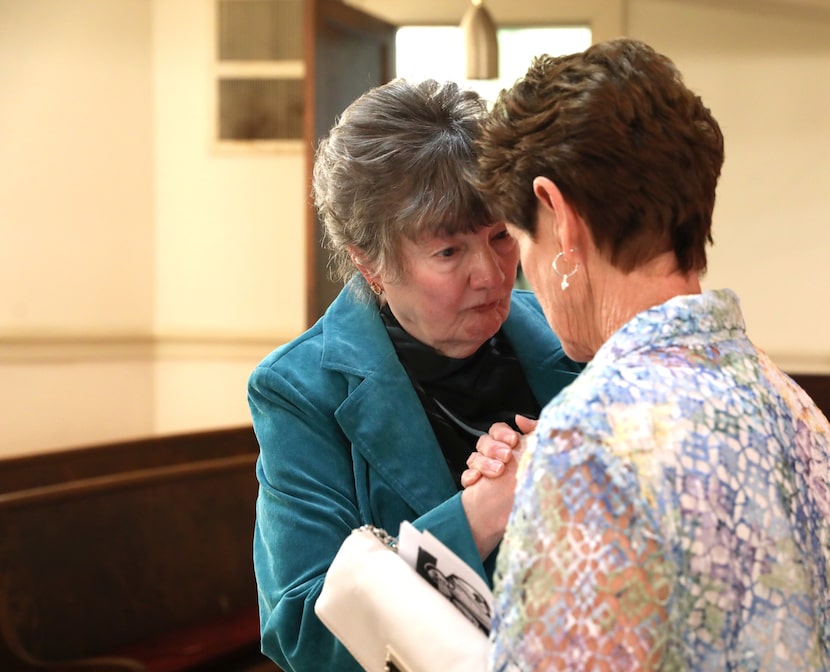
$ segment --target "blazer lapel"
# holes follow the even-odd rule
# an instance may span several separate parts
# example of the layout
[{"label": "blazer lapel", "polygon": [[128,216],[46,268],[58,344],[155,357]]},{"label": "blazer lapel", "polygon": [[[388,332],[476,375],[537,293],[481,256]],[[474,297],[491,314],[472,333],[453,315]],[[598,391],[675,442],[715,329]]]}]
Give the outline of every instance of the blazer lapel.
[{"label": "blazer lapel", "polygon": [[354,448],[380,476],[386,480],[418,515],[425,513],[453,495],[456,489],[441,451],[419,399],[398,358],[375,306],[362,303],[350,296],[348,285],[331,306],[325,317],[324,331],[326,338],[322,365],[346,374],[349,386],[346,397],[334,415]]}]

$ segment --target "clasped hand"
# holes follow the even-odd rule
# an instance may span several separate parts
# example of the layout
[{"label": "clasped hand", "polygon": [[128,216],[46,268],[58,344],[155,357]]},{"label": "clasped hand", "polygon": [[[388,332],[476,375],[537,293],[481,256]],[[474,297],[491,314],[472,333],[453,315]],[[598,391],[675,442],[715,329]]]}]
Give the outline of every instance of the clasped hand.
[{"label": "clasped hand", "polygon": [[489,433],[480,437],[476,446],[476,451],[469,456],[466,469],[462,474],[461,483],[464,488],[462,495],[462,503],[480,555],[484,559],[495,549],[503,536],[512,506],[516,481],[516,454],[522,446],[522,435],[534,431],[537,421],[517,415],[516,421],[518,432],[505,423],[496,423],[490,428]]},{"label": "clasped hand", "polygon": [[505,423],[496,423],[490,427],[489,433],[480,437],[476,446],[477,452],[472,453],[467,460],[468,469],[463,472],[461,478],[462,487],[466,488],[474,484],[483,476],[489,478],[497,478],[504,474],[506,465],[512,460],[514,453],[520,451],[522,435],[532,433],[538,422],[520,415],[515,415],[516,423],[522,433],[517,432]]}]

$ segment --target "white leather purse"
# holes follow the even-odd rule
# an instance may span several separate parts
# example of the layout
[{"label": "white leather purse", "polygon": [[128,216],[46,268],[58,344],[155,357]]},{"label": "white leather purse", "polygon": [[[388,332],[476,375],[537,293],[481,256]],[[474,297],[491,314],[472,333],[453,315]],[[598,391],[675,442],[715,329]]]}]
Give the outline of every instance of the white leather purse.
[{"label": "white leather purse", "polygon": [[396,553],[392,538],[382,530],[365,526],[354,531],[343,543],[329,569],[314,610],[318,617],[368,672],[483,672],[487,667],[488,637],[439,591],[423,578]]}]

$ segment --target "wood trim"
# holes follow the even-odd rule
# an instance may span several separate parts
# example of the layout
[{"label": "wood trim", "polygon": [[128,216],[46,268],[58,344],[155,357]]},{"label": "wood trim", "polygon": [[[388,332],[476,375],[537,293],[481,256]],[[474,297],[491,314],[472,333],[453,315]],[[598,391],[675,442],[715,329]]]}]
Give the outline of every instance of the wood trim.
[{"label": "wood trim", "polygon": [[[395,26],[385,20],[338,0],[305,0],[303,25],[305,72],[304,93],[305,111],[303,123],[306,152],[306,216],[305,229],[306,251],[306,327],[310,327],[324,311],[332,291],[325,274],[327,270],[327,251],[321,247],[318,232],[320,227],[311,193],[315,157],[319,139],[327,134],[331,126],[347,104],[372,86],[389,80],[389,76],[394,70],[394,63],[380,61],[393,55]],[[376,66],[358,76],[348,58],[344,60],[339,54],[339,49],[332,51],[332,41],[335,35],[352,46],[360,44],[364,50],[371,51]],[[332,78],[336,83],[332,93],[337,102],[327,100],[325,95],[318,95],[324,77]]]},{"label": "wood trim", "polygon": [[304,129],[306,184],[305,251],[305,325],[310,326],[315,310],[317,288],[316,267],[316,256],[318,252],[315,247],[317,214],[312,195],[313,168],[317,142],[315,123],[315,111],[317,104],[315,85],[317,74],[315,37],[317,32],[318,0],[304,0],[303,29],[303,43],[305,67],[304,95],[305,107],[303,123]]},{"label": "wood trim", "polygon": [[0,494],[0,509],[53,503],[66,499],[151,484],[192,478],[237,470],[250,471],[253,480],[253,468],[258,455],[249,454],[189,463],[171,465],[83,479]]},{"label": "wood trim", "polygon": [[79,481],[139,470],[149,470],[202,460],[206,461],[241,455],[258,455],[259,447],[251,425],[223,429],[156,436],[148,438],[114,442],[9,457],[0,459],[0,493],[28,490],[75,481]]},{"label": "wood trim", "polygon": [[276,347],[293,339],[297,333],[271,334],[174,333],[155,335],[104,333],[91,333],[79,334],[69,332],[58,334],[37,334],[0,335],[0,364],[37,364],[47,362],[149,361],[172,360],[259,360]]}]

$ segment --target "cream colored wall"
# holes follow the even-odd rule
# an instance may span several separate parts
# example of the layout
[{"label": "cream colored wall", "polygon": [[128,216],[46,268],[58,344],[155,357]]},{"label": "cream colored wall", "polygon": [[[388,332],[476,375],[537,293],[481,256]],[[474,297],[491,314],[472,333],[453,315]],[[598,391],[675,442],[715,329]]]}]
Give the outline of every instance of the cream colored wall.
[{"label": "cream colored wall", "polygon": [[630,3],[627,32],[670,54],[684,73],[688,84],[700,93],[722,125],[725,137],[726,159],[719,189],[713,228],[715,243],[710,255],[710,269],[705,284],[709,287],[731,287],[740,294],[750,336],[788,371],[830,372],[830,243],[828,184],[830,180],[830,29],[830,3],[824,11],[775,11],[762,3],[743,3],[730,10],[728,2],[715,3],[663,0],[637,0]]},{"label": "cream colored wall", "polygon": [[[205,0],[0,0],[0,229],[0,455],[248,422],[244,385],[251,367],[272,347],[302,330],[304,166],[300,153],[246,155],[217,153],[210,140],[212,2]],[[823,219],[828,166],[828,57],[830,30],[827,18],[755,11],[753,3],[656,0],[575,0],[558,3],[527,0],[487,0],[493,15],[502,23],[591,19],[597,39],[628,32],[671,54],[720,119],[727,134],[727,159],[716,215],[715,241],[708,284],[733,286],[742,295],[752,336],[792,370],[830,371],[828,234]],[[466,6],[466,0],[353,0],[395,22],[455,23]]]},{"label": "cream colored wall", "polygon": [[218,150],[213,143],[214,27],[213,3],[208,0],[154,0],[154,23],[155,105],[156,285],[155,330],[159,338],[218,338],[245,341],[292,337],[304,327],[304,216],[305,164],[301,145],[278,153],[243,153]]},{"label": "cream colored wall", "polygon": [[152,115],[153,71],[150,48],[151,8],[145,0],[0,0],[0,183],[0,455],[101,439],[116,435],[141,435],[152,431],[154,387],[147,360],[154,316],[153,125]]},{"label": "cream colored wall", "polygon": [[246,393],[247,378],[256,363],[273,348],[300,333],[305,325],[304,277],[305,161],[301,145],[275,153],[227,151],[218,149],[212,141],[213,133],[215,15],[212,0],[153,0],[153,39],[154,48],[155,100],[156,297],[154,319],[156,354],[154,365],[156,433],[184,431],[200,427],[219,427],[250,422]]},{"label": "cream colored wall", "polygon": [[271,348],[300,332],[303,326],[303,250],[304,161],[300,148],[276,155],[218,154],[211,142],[213,4],[203,0],[0,0],[0,175],[0,431],[2,455],[250,422],[244,388],[251,369]]},{"label": "cream colored wall", "polygon": [[25,0],[0,0],[0,88],[3,100],[0,109],[0,293],[0,334],[23,337],[52,335],[105,336],[128,333],[146,335],[152,329],[154,286],[146,281],[152,275],[154,260],[153,220],[152,63],[150,56],[150,9],[145,0]]}]

